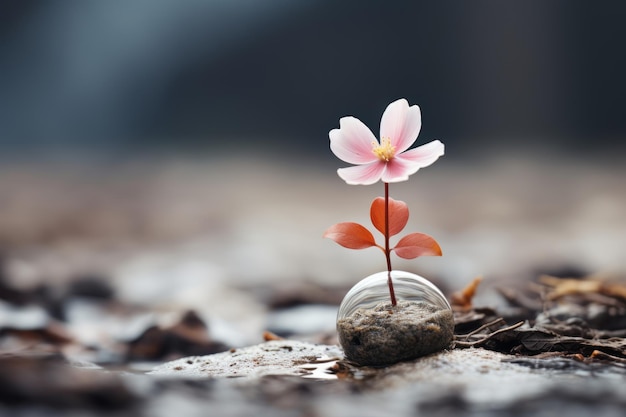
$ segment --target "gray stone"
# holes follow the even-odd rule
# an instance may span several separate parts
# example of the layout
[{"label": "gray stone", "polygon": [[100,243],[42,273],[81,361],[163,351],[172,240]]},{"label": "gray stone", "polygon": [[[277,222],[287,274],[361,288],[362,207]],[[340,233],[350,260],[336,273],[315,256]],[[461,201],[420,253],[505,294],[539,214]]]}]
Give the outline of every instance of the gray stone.
[{"label": "gray stone", "polygon": [[339,340],[347,359],[360,365],[381,366],[417,358],[443,349],[449,346],[453,338],[454,322],[452,310],[440,309],[429,304],[418,302],[400,301],[396,306],[392,306],[390,302],[377,304],[373,309],[360,309],[348,317],[338,320],[337,325]]}]

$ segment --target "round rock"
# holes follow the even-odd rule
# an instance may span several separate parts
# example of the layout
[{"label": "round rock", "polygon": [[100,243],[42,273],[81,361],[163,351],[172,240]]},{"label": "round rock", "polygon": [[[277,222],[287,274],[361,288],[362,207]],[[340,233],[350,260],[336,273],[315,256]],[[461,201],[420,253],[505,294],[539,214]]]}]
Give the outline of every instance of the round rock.
[{"label": "round rock", "polygon": [[337,320],[337,329],[340,343],[347,359],[360,365],[371,366],[382,366],[413,359],[441,350],[449,346],[453,338],[454,320],[452,311],[448,309],[440,309],[424,302],[400,301],[394,307],[390,302],[380,303],[371,309],[359,309],[350,316]]}]

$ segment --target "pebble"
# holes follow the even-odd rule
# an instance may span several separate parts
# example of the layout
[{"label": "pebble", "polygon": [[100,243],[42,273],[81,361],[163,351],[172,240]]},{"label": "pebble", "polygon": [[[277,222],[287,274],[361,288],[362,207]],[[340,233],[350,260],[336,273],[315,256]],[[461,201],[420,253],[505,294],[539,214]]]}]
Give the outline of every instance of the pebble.
[{"label": "pebble", "polygon": [[372,309],[360,309],[350,316],[337,320],[337,329],[340,343],[347,359],[360,365],[373,366],[382,366],[413,359],[441,350],[449,346],[453,338],[454,320],[452,311],[448,309],[441,309],[422,302],[400,301],[396,306],[392,306],[390,302],[379,303]]}]

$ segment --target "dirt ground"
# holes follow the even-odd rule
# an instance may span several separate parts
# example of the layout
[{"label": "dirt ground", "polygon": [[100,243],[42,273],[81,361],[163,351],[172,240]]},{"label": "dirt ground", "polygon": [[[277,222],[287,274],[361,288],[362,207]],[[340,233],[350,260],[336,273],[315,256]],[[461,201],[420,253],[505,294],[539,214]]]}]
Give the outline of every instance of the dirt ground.
[{"label": "dirt ground", "polygon": [[[344,293],[360,279],[385,268],[384,257],[372,249],[352,252],[320,237],[327,227],[342,220],[369,224],[369,202],[382,193],[382,186],[349,186],[341,182],[328,162],[284,160],[259,154],[255,156],[147,156],[118,160],[109,158],[47,161],[5,161],[0,169],[0,355],[3,365],[0,374],[0,412],[10,415],[167,415],[184,410],[195,416],[213,409],[223,415],[332,415],[335,409],[343,415],[411,415],[417,410],[440,416],[452,411],[468,415],[548,415],[566,403],[574,415],[584,415],[593,409],[613,416],[623,405],[621,366],[549,358],[539,366],[534,359],[514,364],[519,373],[534,375],[519,393],[491,403],[483,397],[508,377],[469,365],[478,388],[473,389],[471,379],[442,378],[436,389],[399,376],[413,373],[396,368],[382,385],[365,385],[356,378],[332,381],[296,376],[265,376],[257,383],[241,385],[229,379],[173,380],[145,376],[145,371],[180,357],[209,355],[261,343],[266,329],[289,339],[336,346],[335,313]],[[407,202],[412,213],[407,228],[435,236],[445,256],[408,261],[394,260],[394,267],[425,276],[437,284],[448,298],[478,276],[484,277],[472,306],[493,309],[511,325],[521,314],[510,301],[527,302],[515,295],[545,296],[537,287],[541,274],[623,284],[626,280],[623,250],[626,245],[626,194],[623,184],[626,168],[608,160],[503,155],[466,162],[444,159],[391,189],[391,197]],[[626,328],[620,320],[623,304],[609,305],[593,298],[584,305],[604,305],[617,332]],[[584,314],[600,314],[590,306]],[[616,358],[622,351],[606,350]],[[560,307],[555,298],[549,308]]]}]

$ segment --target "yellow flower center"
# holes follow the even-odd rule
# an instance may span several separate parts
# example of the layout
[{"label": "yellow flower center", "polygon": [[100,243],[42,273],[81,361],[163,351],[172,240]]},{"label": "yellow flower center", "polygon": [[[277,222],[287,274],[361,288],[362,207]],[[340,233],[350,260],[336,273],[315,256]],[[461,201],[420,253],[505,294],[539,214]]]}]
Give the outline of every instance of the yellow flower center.
[{"label": "yellow flower center", "polygon": [[381,160],[387,162],[394,158],[396,149],[391,143],[390,138],[382,137],[380,145],[376,142],[372,142],[373,147],[372,152]]}]

